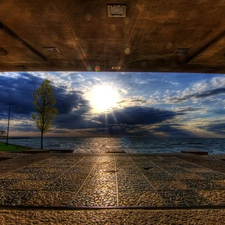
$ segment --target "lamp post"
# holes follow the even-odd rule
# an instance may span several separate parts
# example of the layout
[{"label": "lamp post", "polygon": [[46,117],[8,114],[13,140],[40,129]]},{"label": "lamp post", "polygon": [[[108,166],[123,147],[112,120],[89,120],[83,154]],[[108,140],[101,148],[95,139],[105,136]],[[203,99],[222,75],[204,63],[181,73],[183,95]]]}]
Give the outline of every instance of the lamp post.
[{"label": "lamp post", "polygon": [[19,109],[19,107],[15,106],[14,107],[10,106],[9,105],[8,114],[8,120],[7,133],[7,140],[6,145],[8,145],[9,131],[10,117],[11,108],[14,108]]}]

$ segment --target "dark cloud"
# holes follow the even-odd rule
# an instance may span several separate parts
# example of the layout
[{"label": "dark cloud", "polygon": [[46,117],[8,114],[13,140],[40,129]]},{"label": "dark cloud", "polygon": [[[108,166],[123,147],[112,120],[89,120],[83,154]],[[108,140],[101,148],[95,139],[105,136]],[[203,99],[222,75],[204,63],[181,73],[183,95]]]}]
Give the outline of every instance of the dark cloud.
[{"label": "dark cloud", "polygon": [[87,112],[90,108],[89,103],[88,101],[84,99],[83,94],[81,91],[73,91],[67,92],[66,89],[60,88],[54,88],[54,93],[56,100],[56,107],[58,108],[59,112],[59,114],[67,114],[72,112],[74,108],[75,109],[80,109],[79,112],[83,112],[83,113]]},{"label": "dark cloud", "polygon": [[145,137],[153,137],[151,138],[158,137],[165,137],[170,138],[174,137],[181,138],[189,138],[197,136],[191,132],[186,130],[182,128],[181,124],[165,124],[161,123],[163,124],[158,124],[155,126],[147,125],[149,126],[142,125],[136,124],[138,125],[108,125],[110,126],[96,128],[92,131],[94,135],[98,135],[119,136],[126,136]]},{"label": "dark cloud", "polygon": [[207,126],[203,127],[200,127],[210,132],[216,133],[219,134],[225,134],[225,122],[223,123],[211,124]]},{"label": "dark cloud", "polygon": [[[31,119],[31,113],[35,111],[32,103],[33,101],[33,93],[41,84],[44,80],[41,78],[33,76],[28,73],[20,73],[19,76],[9,76],[11,77],[0,76],[0,108],[1,110],[0,115],[0,119],[7,119],[9,106],[19,106],[19,110],[12,108],[11,119],[16,117],[21,120],[27,119]],[[90,109],[89,102],[83,98],[83,92],[77,91],[73,91],[67,92],[65,88],[59,87],[53,87],[54,93],[56,100],[56,106],[59,110],[59,114],[56,121],[54,123],[58,128],[63,127],[67,128],[68,127],[73,128],[81,126],[84,126],[85,122],[84,120],[84,116]],[[22,128],[18,128],[22,131],[31,131],[30,127],[25,126]]]},{"label": "dark cloud", "polygon": [[218,88],[216,89],[210,90],[202,92],[203,93],[196,94],[196,98],[206,97],[211,96],[222,94],[225,94],[225,88]]},{"label": "dark cloud", "polygon": [[192,112],[199,111],[205,109],[202,107],[196,107],[186,106],[188,107],[183,107],[176,109],[176,112]]},{"label": "dark cloud", "polygon": [[126,103],[128,101],[126,100],[122,100],[116,103],[119,104]]},{"label": "dark cloud", "polygon": [[101,127],[94,130],[94,134],[97,135],[95,134],[104,135],[110,135],[108,136],[112,135],[116,136],[118,135],[122,136],[123,135],[128,135],[129,131],[128,133],[127,130],[125,126],[115,125],[113,126]]},{"label": "dark cloud", "polygon": [[98,124],[91,121],[92,120],[87,120],[85,119],[85,115],[83,111],[84,110],[79,110],[66,114],[59,114],[56,119],[54,123],[54,124],[57,128],[58,129],[62,128],[73,129],[83,128],[92,127],[96,127],[97,125]]},{"label": "dark cloud", "polygon": [[56,101],[57,99],[56,107],[59,111],[59,113],[54,123],[54,125],[58,128],[65,128],[70,129],[83,128],[88,127],[90,123],[93,123],[90,121],[86,121],[85,119],[85,115],[88,114],[91,108],[89,102],[83,96],[83,92],[79,91],[73,91],[67,92],[66,89],[60,88],[55,88],[54,90]]},{"label": "dark cloud", "polygon": [[132,99],[131,101],[133,102],[146,103],[147,101],[139,99]]},{"label": "dark cloud", "polygon": [[92,134],[96,136],[105,136],[103,135],[110,136],[136,136],[141,137],[146,136],[151,137],[155,137],[155,135],[147,128],[143,125],[109,125],[104,127],[92,128],[91,130]]},{"label": "dark cloud", "polygon": [[137,135],[139,136],[144,135],[148,135],[155,136],[148,132],[150,131],[143,126],[145,125],[149,125],[163,122],[173,118],[177,115],[184,114],[165,110],[161,110],[152,108],[144,107],[126,107],[128,108],[114,110],[112,113],[102,114],[91,119],[86,119],[85,114],[89,109],[87,104],[85,108],[84,106],[83,110],[79,109],[66,114],[59,115],[54,123],[57,128],[77,129],[90,128],[92,129],[93,135]]},{"label": "dark cloud", "polygon": [[138,103],[142,104],[148,102],[146,100],[140,99],[124,99],[118,102],[116,103],[120,105],[123,104],[129,104],[133,102],[134,103]]},{"label": "dark cloud", "polygon": [[195,93],[188,95],[187,95],[180,97],[171,98],[170,100],[173,100],[174,102],[178,102],[187,100],[193,98],[203,98],[211,96],[213,96],[221,94],[225,94],[225,88],[218,88],[216,89],[204,91],[200,93]]},{"label": "dark cloud", "polygon": [[[28,73],[20,73],[20,77],[6,77],[0,76],[0,108],[7,112],[9,106],[19,106],[20,108],[17,114],[24,114],[28,116],[34,111],[33,103],[33,93],[41,84],[44,80],[41,78],[33,76]],[[58,109],[60,114],[66,114],[70,113],[74,109],[84,109],[79,111],[86,112],[89,107],[89,102],[82,97],[83,93],[79,91],[75,91],[67,92],[65,88],[59,87],[55,87],[52,83],[53,87],[54,93],[57,103],[56,106]]]},{"label": "dark cloud", "polygon": [[33,92],[36,88],[38,86],[43,82],[43,79],[36,77],[31,76],[29,73],[21,73],[19,77],[6,77],[0,76],[0,109],[6,113],[8,112],[8,107],[11,106],[17,106],[20,108],[17,112],[17,114],[30,115],[30,114],[33,109],[32,100],[33,102],[33,95],[32,97]]},{"label": "dark cloud", "polygon": [[121,109],[114,110],[112,113],[104,114],[99,115],[99,116],[94,118],[94,120],[99,121],[101,124],[106,125],[115,125],[122,124],[126,125],[145,124],[151,124],[160,123],[169,119],[173,119],[176,115],[180,115],[182,113],[177,113],[172,111],[155,109],[153,108],[143,107],[137,106],[135,107],[129,107]]},{"label": "dark cloud", "polygon": [[175,125],[169,124],[163,124],[158,127],[153,129],[153,132],[162,132],[168,136],[166,137],[171,137],[184,138],[188,138],[193,137],[196,135],[194,134],[189,131],[182,129],[179,124]]}]

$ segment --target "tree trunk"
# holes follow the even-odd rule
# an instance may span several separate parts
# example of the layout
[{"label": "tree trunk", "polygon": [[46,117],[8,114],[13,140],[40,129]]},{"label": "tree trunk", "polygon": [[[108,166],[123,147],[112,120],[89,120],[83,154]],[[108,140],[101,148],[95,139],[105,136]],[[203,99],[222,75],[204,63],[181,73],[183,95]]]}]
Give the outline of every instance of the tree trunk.
[{"label": "tree trunk", "polygon": [[41,149],[43,149],[43,130],[41,130]]}]

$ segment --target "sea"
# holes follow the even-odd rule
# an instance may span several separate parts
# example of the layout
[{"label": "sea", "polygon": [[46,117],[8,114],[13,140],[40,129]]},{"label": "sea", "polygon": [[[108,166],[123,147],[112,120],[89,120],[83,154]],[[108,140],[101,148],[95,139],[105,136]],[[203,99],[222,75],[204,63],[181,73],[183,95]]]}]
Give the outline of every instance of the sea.
[{"label": "sea", "polygon": [[[104,153],[107,151],[124,151],[128,153],[141,153],[145,154],[160,153],[178,153],[182,150],[197,150],[206,151],[210,154],[225,154],[225,139],[211,138],[185,138],[169,139],[163,138],[157,139],[157,138],[123,137],[84,137],[61,137],[44,137],[44,149],[57,150],[74,150],[74,153]],[[33,137],[31,138],[10,138],[9,143],[23,146],[27,146],[33,148],[40,148],[40,137]],[[3,142],[5,140],[0,140]]]}]

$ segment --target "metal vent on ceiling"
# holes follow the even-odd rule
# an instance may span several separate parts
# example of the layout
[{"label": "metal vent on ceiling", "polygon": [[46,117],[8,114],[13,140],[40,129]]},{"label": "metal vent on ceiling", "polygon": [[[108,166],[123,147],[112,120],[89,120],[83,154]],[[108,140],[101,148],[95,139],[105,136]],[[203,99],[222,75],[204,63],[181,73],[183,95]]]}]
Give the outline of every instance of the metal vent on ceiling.
[{"label": "metal vent on ceiling", "polygon": [[189,48],[177,48],[174,53],[179,54],[186,54],[188,52]]},{"label": "metal vent on ceiling", "polygon": [[55,47],[44,47],[44,49],[45,49],[49,52],[59,52],[59,50]]},{"label": "metal vent on ceiling", "polygon": [[108,17],[126,17],[126,13],[127,5],[119,4],[109,4],[107,5]]}]

